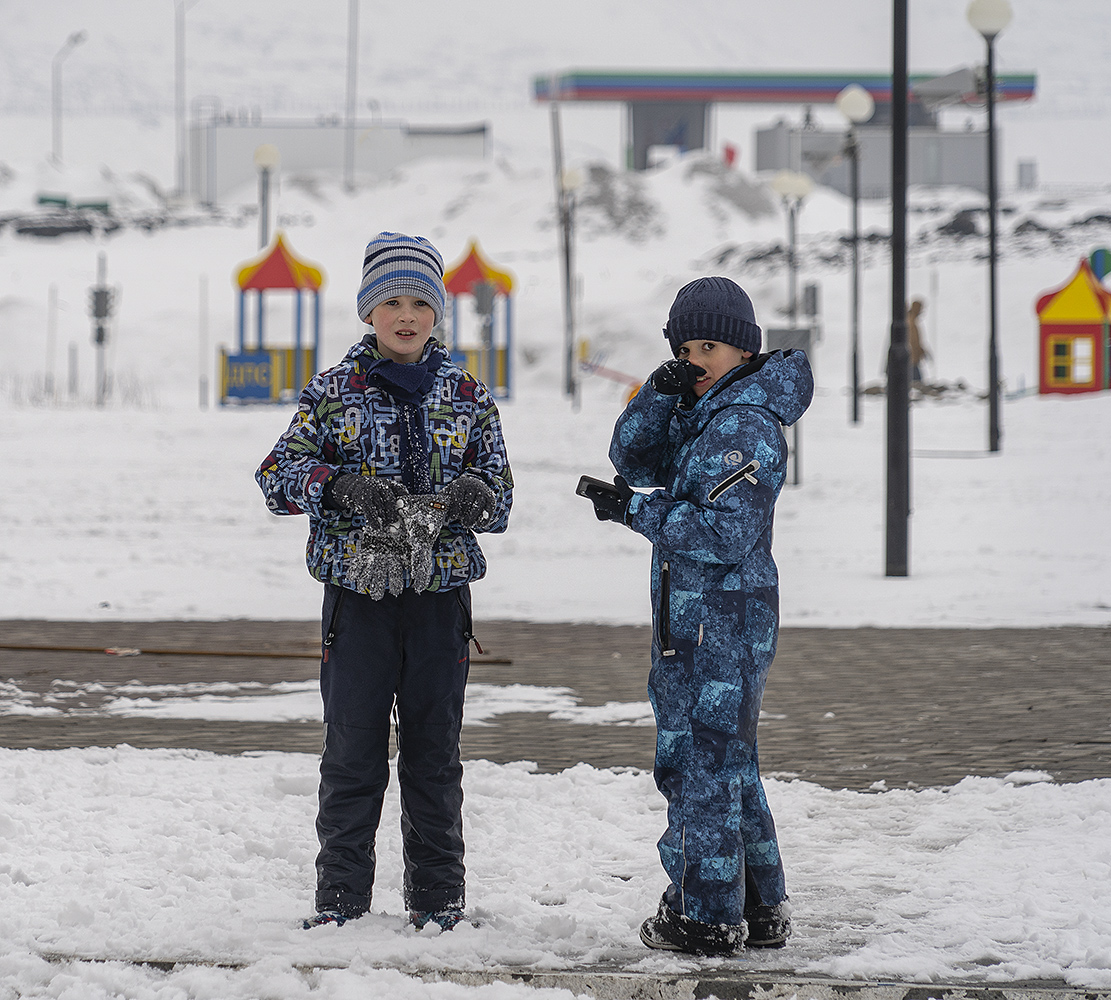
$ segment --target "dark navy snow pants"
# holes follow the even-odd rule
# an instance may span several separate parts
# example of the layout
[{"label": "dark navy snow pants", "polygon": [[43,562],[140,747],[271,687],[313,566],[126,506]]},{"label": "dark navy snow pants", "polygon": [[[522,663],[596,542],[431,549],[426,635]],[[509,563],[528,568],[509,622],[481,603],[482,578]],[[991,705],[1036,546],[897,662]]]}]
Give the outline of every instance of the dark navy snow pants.
[{"label": "dark navy snow pants", "polygon": [[388,755],[391,713],[396,711],[399,780],[402,817],[405,904],[410,910],[431,911],[464,904],[464,844],[462,832],[462,770],[459,748],[465,686],[469,667],[470,588],[418,593],[410,589],[378,600],[327,584],[323,603],[322,630],[325,641],[321,670],[325,731],[320,773],[316,907],[357,916],[369,910],[375,871],[375,839],[389,777]]},{"label": "dark navy snow pants", "polygon": [[765,681],[775,652],[777,599],[775,591],[761,591],[742,600],[732,619],[716,617],[700,643],[672,638],[669,655],[663,655],[658,638],[653,643],[649,690],[657,721],[656,784],[668,801],[668,828],[658,843],[661,860],[671,882],[664,896],[671,909],[702,923],[739,925],[747,911],[761,904],[774,905],[786,898],[784,876],[774,824],[760,778],[756,734]]}]

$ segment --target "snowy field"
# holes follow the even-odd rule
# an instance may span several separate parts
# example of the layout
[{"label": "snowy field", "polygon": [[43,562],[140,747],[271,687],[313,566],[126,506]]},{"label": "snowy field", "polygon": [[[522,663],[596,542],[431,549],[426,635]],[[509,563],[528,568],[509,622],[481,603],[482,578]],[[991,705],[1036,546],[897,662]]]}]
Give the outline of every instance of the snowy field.
[{"label": "snowy field", "polygon": [[[579,766],[552,776],[520,764],[470,763],[465,778],[470,906],[480,925],[416,933],[403,921],[397,800],[388,797],[380,835],[381,876],[371,916],[342,928],[298,929],[311,907],[316,758],[295,754],[218,755],[120,749],[0,752],[0,997],[328,1000],[359,996],[525,1000],[527,986],[426,984],[396,970],[609,967],[659,975],[708,966],[914,982],[1055,980],[1090,988],[1111,988],[1111,778],[1063,786],[1038,773],[967,779],[950,789],[833,791],[799,781],[767,781],[784,853],[797,930],[785,951],[701,964],[645,952],[635,934],[664,887],[654,845],[665,820],[650,774]],[[820,285],[822,337],[813,354],[818,394],[801,427],[801,484],[783,490],[775,539],[785,625],[985,627],[1111,624],[1111,395],[1037,397],[1036,298],[1065,282],[1093,248],[1111,245],[1109,16],[1099,0],[1077,0],[1067,21],[1051,0],[1015,0],[1015,23],[997,42],[1001,72],[1037,71],[1037,101],[1004,109],[1000,279],[1003,452],[987,454],[985,239],[950,239],[938,230],[982,198],[965,190],[911,192],[909,294],[924,297],[930,381],[961,389],[913,404],[910,577],[884,578],[885,400],[867,396],[860,425],[848,422],[848,201],[819,189],[799,213],[801,281]],[[344,193],[335,176],[278,177],[274,211],[296,252],[325,269],[323,363],[333,363],[361,333],[353,307],[363,244],[379,228],[425,234],[454,262],[472,238],[516,279],[517,385],[501,407],[517,490],[509,532],[484,541],[491,573],[473,589],[476,618],[647,623],[647,542],[614,524],[600,524],[572,490],[580,474],[612,475],[605,452],[626,389],[586,374],[576,407],[561,395],[562,322],[547,113],[527,101],[531,74],[589,66],[886,70],[890,23],[851,0],[794,0],[758,8],[709,0],[631,4],[569,0],[551,17],[492,0],[474,17],[432,0],[419,32],[409,3],[363,4],[359,107],[420,124],[490,121],[494,139],[487,161],[423,161]],[[252,186],[231,198],[224,220],[36,242],[0,228],[0,616],[56,619],[315,618],[320,593],[303,568],[304,522],[266,512],[252,473],[289,420],[290,408],[200,408],[199,380],[215,385],[214,348],[234,343],[233,272],[257,251]],[[714,139],[741,146],[739,170],[693,154],[636,177],[620,174],[617,109],[564,109],[568,163],[586,178],[578,215],[579,331],[592,360],[641,380],[667,355],[660,330],[677,287],[703,273],[727,273],[749,290],[765,327],[783,322],[787,280],[779,264],[757,263],[785,239],[785,217],[752,169],[752,128],[798,109],[718,109]],[[30,211],[38,191],[111,197],[128,220],[157,211],[173,179],[172,6],[69,0],[59,5],[6,5],[0,48],[0,217]],[[188,4],[188,91],[279,116],[341,112],[346,5],[333,0],[308,22],[292,0]],[[319,700],[304,686],[222,701],[220,690],[184,690],[155,703],[141,690],[116,690],[116,713],[315,719]],[[960,0],[916,0],[911,13],[911,70],[948,70],[983,57]],[[474,686],[467,723],[522,709],[576,721],[645,724],[643,703],[586,711],[564,690]],[[106,406],[95,408],[86,300],[101,252],[120,298],[106,358],[115,389]],[[869,248],[863,278],[862,377],[881,382],[891,304],[886,258]],[[49,65],[67,34],[85,27],[90,38],[66,59],[65,169],[50,167]],[[1,686],[0,717],[61,710]],[[1017,159],[1036,158],[1042,187],[1014,191]],[[864,204],[864,232],[888,232],[887,204]],[[166,971],[129,962],[222,961]],[[276,302],[271,329],[285,329],[291,310]],[[979,111],[946,112],[951,125],[981,118]]]}]

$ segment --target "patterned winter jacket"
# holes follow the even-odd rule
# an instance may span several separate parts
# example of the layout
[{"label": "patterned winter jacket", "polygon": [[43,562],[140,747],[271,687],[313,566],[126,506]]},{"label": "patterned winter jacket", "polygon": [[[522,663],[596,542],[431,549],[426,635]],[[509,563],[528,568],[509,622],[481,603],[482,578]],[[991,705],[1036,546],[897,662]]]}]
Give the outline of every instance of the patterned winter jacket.
[{"label": "patterned winter jacket", "polygon": [[[689,408],[645,384],[617,420],[609,455],[616,469],[633,486],[662,488],[633,496],[627,509],[630,526],[653,542],[652,585],[657,643],[665,650],[678,638],[699,646],[705,630],[717,631],[715,646],[729,639],[744,621],[743,642],[773,642],[778,625],[778,572],[771,553],[773,508],[785,479],[787,448],[781,426],[796,422],[812,401],[813,379],[807,358],[801,350],[764,354],[729,374]],[[760,617],[771,617],[764,623],[746,620],[746,595],[759,594]]]},{"label": "patterned winter jacket", "polygon": [[[322,495],[327,481],[341,472],[401,477],[399,406],[386,392],[366,382],[366,367],[382,357],[374,347],[362,341],[351,348],[340,364],[315,376],[303,390],[292,422],[255,474],[270,510],[276,514],[308,514],[310,521],[306,558],[309,571],[317,580],[359,591],[349,574],[358,530],[366,522],[363,516],[325,508]],[[425,361],[434,350],[444,355],[433,385],[419,406],[426,434],[434,493],[465,471],[479,477],[493,490],[496,500],[494,515],[480,530],[499,533],[507,528],[513,485],[498,411],[485,385],[451,361],[445,347],[431,339],[420,360]],[[487,566],[473,531],[448,523],[440,533],[430,591],[457,587],[483,577]]]}]

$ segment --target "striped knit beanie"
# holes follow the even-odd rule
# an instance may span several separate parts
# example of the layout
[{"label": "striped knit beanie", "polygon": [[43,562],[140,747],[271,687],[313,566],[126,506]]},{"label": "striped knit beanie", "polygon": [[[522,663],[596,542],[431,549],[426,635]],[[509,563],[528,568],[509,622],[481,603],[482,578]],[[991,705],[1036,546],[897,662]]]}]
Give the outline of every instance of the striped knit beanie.
[{"label": "striped knit beanie", "polygon": [[703,277],[689,283],[679,290],[670,311],[664,334],[676,355],[682,343],[693,340],[708,340],[729,344],[757,355],[761,347],[761,328],[757,325],[753,306],[749,297],[739,285],[726,277]]},{"label": "striped knit beanie", "polygon": [[443,282],[444,265],[440,254],[427,239],[391,232],[381,232],[368,243],[364,256],[362,278],[357,298],[357,309],[360,320],[367,321],[373,309],[382,302],[399,295],[411,295],[425,300],[432,306],[435,317],[435,325],[439,325],[445,313],[446,293]]}]

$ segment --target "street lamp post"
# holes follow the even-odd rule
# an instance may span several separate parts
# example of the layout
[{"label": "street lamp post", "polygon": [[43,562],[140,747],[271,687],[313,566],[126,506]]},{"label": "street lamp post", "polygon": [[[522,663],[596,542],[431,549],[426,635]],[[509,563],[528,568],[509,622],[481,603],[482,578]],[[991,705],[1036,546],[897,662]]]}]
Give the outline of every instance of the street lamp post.
[{"label": "street lamp post", "polygon": [[852,390],[851,419],[854,424],[859,423],[860,377],[859,349],[860,304],[859,227],[859,139],[856,126],[870,119],[874,111],[874,101],[868,91],[855,83],[843,88],[836,98],[837,107],[849,123],[845,151],[849,158],[852,207],[852,274],[851,297],[851,362]]},{"label": "street lamp post", "polygon": [[174,0],[175,10],[175,64],[175,194],[179,197],[184,195],[186,184],[186,113],[185,78],[185,13],[198,0]]},{"label": "street lamp post", "polygon": [[797,282],[797,217],[802,202],[813,189],[813,183],[808,174],[787,170],[783,170],[776,174],[771,183],[771,187],[781,198],[787,213],[788,227],[788,312],[791,329],[796,326],[798,309]]},{"label": "street lamp post", "polygon": [[[259,174],[259,247],[264,250],[270,243],[269,228],[270,174],[280,164],[280,153],[276,145],[266,143],[258,146],[254,153],[253,160]],[[261,288],[258,292],[258,312],[257,317],[258,339],[258,349],[262,350],[266,320],[266,314],[264,297]],[[295,358],[295,368],[299,370],[299,358]]]},{"label": "street lamp post", "polygon": [[989,394],[989,450],[994,453],[1000,450],[1001,433],[1000,420],[1000,389],[997,341],[997,169],[996,164],[994,39],[1010,22],[1012,14],[1010,0],[972,0],[967,9],[968,22],[985,39],[986,49],[987,167],[989,232],[989,341],[988,364]]},{"label": "street lamp post", "polygon": [[574,407],[578,406],[578,381],[576,377],[575,350],[575,300],[574,231],[575,193],[580,181],[579,172],[565,168],[564,161],[559,102],[556,98],[550,104],[550,117],[557,216],[559,224],[564,306],[564,394],[571,398]]},{"label": "street lamp post", "polygon": [[[808,174],[787,170],[775,174],[770,185],[775,192],[780,195],[787,213],[788,229],[788,310],[790,337],[796,337],[798,310],[797,281],[797,220],[802,201],[813,190],[813,182]],[[790,451],[793,485],[799,485],[801,481],[801,455],[800,422],[793,424],[793,439]],[[806,342],[808,350],[810,330],[806,330]]]},{"label": "street lamp post", "polygon": [[908,577],[908,537],[910,506],[910,418],[909,407],[910,371],[906,317],[906,232],[908,97],[907,40],[907,0],[893,0],[892,147],[892,190],[891,259],[892,283],[890,341],[887,363],[887,479],[885,533],[886,553],[885,576]]},{"label": "street lamp post", "polygon": [[63,61],[75,48],[87,39],[86,31],[80,30],[70,34],[63,46],[55,55],[52,62],[52,162],[57,167],[61,167],[62,163],[62,80],[61,71]]},{"label": "street lamp post", "polygon": [[349,192],[354,191],[354,165],[357,85],[359,0],[349,0],[347,38],[346,106],[345,110],[343,182],[345,190]]},{"label": "street lamp post", "polygon": [[270,176],[272,171],[277,168],[280,162],[280,152],[275,145],[267,143],[257,147],[254,154],[254,163],[259,172],[259,246],[261,250],[270,244],[269,229]]}]

